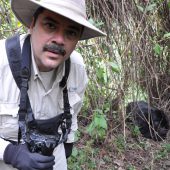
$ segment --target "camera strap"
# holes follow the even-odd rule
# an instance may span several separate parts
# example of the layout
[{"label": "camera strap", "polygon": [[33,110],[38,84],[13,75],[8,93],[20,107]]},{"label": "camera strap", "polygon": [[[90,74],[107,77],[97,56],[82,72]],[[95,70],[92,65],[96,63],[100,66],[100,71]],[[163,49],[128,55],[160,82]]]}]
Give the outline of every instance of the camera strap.
[{"label": "camera strap", "polygon": [[[17,34],[12,37],[7,39],[5,44],[6,46],[6,50],[9,63],[13,76],[19,89],[21,94],[20,99],[19,111],[18,112],[19,118],[18,120],[19,124],[18,139],[18,143],[20,143],[21,136],[24,141],[26,141],[26,134],[27,130],[26,128],[26,124],[29,123],[33,126],[36,125],[36,121],[33,114],[30,102],[27,91],[28,91],[28,84],[31,74],[31,50],[30,39],[30,35],[27,36],[25,40],[23,46],[22,53],[21,55],[21,51],[19,35]],[[65,74],[62,79],[59,85],[63,90],[64,112],[63,114],[61,123],[62,137],[58,144],[66,141],[69,133],[71,129],[72,120],[72,116],[70,112],[70,107],[68,95],[67,84],[67,80],[69,75],[70,69],[70,58],[65,61]],[[30,122],[26,122],[26,117],[27,115],[27,120]]]}]

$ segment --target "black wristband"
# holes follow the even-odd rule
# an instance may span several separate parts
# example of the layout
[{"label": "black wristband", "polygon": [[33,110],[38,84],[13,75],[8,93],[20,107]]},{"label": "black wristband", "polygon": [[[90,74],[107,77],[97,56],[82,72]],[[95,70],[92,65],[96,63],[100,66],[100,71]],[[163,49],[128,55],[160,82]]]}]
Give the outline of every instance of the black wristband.
[{"label": "black wristband", "polygon": [[64,143],[65,152],[66,158],[70,157],[72,153],[73,145],[73,143]]}]

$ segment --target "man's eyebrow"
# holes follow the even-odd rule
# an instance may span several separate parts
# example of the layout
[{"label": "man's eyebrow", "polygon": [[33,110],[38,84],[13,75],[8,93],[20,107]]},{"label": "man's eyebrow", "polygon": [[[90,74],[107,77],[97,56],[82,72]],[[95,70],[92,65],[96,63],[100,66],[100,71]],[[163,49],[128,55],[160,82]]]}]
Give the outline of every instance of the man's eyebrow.
[{"label": "man's eyebrow", "polygon": [[81,30],[81,26],[77,26],[72,25],[68,26],[70,29],[73,29],[79,32]]},{"label": "man's eyebrow", "polygon": [[59,24],[57,21],[50,17],[45,17],[44,20],[47,20],[53,22],[57,24]]}]

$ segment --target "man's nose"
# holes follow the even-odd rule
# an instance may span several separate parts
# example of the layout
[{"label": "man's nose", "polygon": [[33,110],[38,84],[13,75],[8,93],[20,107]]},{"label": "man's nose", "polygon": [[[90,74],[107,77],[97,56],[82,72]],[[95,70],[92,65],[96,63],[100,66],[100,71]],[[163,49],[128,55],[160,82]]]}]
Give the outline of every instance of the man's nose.
[{"label": "man's nose", "polygon": [[52,41],[58,44],[63,45],[64,45],[65,41],[65,37],[63,31],[57,31],[53,36],[53,40]]}]

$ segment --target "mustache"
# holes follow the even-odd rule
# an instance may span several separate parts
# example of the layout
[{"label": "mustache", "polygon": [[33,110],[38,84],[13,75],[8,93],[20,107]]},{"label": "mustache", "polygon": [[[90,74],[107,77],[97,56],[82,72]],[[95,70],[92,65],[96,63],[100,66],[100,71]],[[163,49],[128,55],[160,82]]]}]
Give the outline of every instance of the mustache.
[{"label": "mustache", "polygon": [[57,54],[64,56],[66,53],[66,52],[63,46],[57,44],[51,43],[53,44],[47,44],[43,47],[43,51],[49,51],[54,53]]}]

